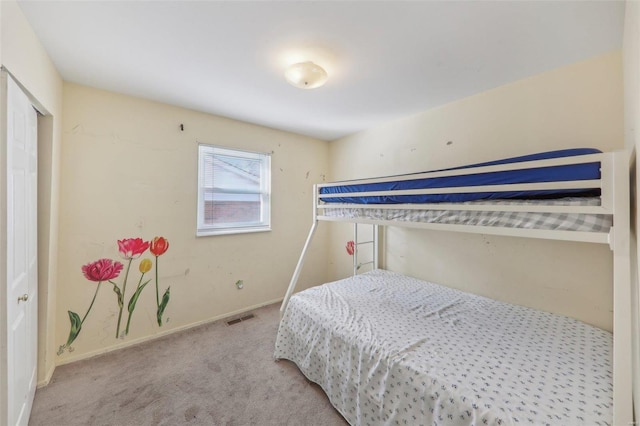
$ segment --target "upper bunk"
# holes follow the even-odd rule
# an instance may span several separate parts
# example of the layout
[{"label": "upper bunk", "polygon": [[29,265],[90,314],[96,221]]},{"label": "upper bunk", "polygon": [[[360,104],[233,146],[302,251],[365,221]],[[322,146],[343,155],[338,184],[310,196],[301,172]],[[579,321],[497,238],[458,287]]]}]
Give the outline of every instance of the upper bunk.
[{"label": "upper bunk", "polygon": [[441,230],[610,244],[613,250],[614,222],[623,223],[624,232],[628,234],[628,219],[622,221],[614,219],[619,213],[628,214],[629,152],[621,151],[603,153],[594,149],[583,148],[555,151],[448,169],[394,176],[318,184],[315,189],[314,215],[317,220],[352,222],[415,227]]}]

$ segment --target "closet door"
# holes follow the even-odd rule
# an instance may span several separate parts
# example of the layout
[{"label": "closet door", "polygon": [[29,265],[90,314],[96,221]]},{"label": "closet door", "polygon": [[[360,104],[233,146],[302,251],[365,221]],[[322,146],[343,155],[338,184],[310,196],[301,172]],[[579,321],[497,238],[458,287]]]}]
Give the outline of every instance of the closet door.
[{"label": "closet door", "polygon": [[37,375],[37,203],[37,115],[28,98],[11,78],[6,76],[6,136],[6,157],[3,164],[6,175],[6,266],[6,352],[5,357],[7,377],[6,390],[7,425],[27,425],[35,392]]}]

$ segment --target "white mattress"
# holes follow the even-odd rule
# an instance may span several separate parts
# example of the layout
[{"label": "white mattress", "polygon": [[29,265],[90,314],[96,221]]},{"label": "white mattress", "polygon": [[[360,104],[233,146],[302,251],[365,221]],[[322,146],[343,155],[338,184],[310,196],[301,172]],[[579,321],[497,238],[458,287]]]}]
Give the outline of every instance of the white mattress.
[{"label": "white mattress", "polygon": [[387,271],[377,270],[365,274],[306,290],[292,297],[279,326],[274,357],[292,360],[308,378],[322,387],[337,410],[353,425],[524,425],[609,425],[612,421],[612,337],[610,333],[569,318],[468,294]]},{"label": "white mattress", "polygon": [[[344,207],[328,208],[324,210],[324,215],[338,217],[417,222],[470,225],[551,230],[562,230],[592,232],[609,232],[612,225],[612,216],[597,214],[561,213],[517,212],[466,211],[462,210],[429,210],[383,209],[363,206],[362,208],[348,208]],[[568,197],[559,199],[539,200],[488,200],[459,203],[465,205],[509,205],[596,206],[600,205],[600,197]]]}]

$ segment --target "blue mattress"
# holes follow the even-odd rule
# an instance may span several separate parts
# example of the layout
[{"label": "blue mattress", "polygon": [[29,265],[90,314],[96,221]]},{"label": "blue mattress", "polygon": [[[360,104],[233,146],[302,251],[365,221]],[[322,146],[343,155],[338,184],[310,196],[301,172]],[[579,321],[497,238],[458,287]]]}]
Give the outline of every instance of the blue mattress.
[{"label": "blue mattress", "polygon": [[[350,184],[347,180],[343,185],[320,188],[320,194],[344,194],[344,196],[332,198],[321,198],[322,201],[329,203],[378,204],[460,202],[484,199],[517,199],[558,198],[568,196],[600,196],[600,189],[574,189],[488,192],[458,193],[447,193],[446,188],[472,186],[499,185],[600,179],[600,162],[577,164],[527,169],[431,178],[425,178],[366,184]],[[476,164],[437,171],[457,170],[496,165],[599,153],[599,150],[586,148],[553,151]],[[414,195],[352,196],[348,193],[421,189],[442,188],[444,193],[438,194]]]}]

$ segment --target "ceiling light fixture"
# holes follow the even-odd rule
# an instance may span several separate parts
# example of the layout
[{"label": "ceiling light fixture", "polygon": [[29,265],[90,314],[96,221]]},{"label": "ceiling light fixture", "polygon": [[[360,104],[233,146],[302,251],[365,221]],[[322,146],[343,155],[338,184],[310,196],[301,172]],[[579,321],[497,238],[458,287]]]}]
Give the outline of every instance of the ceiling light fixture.
[{"label": "ceiling light fixture", "polygon": [[285,72],[285,78],[293,86],[303,89],[312,89],[324,85],[328,78],[327,72],[320,66],[310,61],[292,64]]}]

